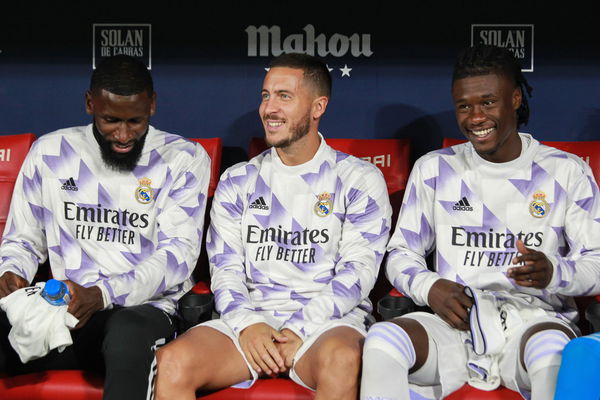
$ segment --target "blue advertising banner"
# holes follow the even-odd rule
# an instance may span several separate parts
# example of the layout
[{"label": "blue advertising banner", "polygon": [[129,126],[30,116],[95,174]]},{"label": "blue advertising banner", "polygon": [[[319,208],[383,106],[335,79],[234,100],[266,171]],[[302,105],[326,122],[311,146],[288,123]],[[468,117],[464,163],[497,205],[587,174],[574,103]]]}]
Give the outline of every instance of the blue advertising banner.
[{"label": "blue advertising banner", "polygon": [[83,94],[88,87],[90,74],[100,58],[115,54],[128,54],[141,58],[152,71],[158,96],[157,112],[152,122],[155,127],[189,137],[221,137],[225,146],[224,167],[246,157],[250,137],[262,135],[258,111],[262,81],[270,58],[286,52],[301,52],[317,55],[327,63],[333,78],[333,96],[320,126],[325,137],[409,138],[413,144],[413,159],[442,145],[442,137],[460,137],[450,95],[450,80],[455,56],[463,47],[480,42],[509,47],[522,62],[525,75],[534,90],[530,102],[532,113],[529,124],[522,129],[542,140],[596,140],[600,125],[598,94],[600,90],[600,47],[591,10],[585,2],[570,3],[559,10],[547,9],[541,16],[537,2],[508,1],[495,8],[466,2],[403,2],[398,5],[381,1],[356,4],[336,2],[316,5],[274,2],[201,4],[200,9],[188,2],[158,4],[131,2],[123,3],[18,5],[5,12],[0,34],[0,134],[31,132],[40,135],[59,128],[90,122],[84,111]]}]

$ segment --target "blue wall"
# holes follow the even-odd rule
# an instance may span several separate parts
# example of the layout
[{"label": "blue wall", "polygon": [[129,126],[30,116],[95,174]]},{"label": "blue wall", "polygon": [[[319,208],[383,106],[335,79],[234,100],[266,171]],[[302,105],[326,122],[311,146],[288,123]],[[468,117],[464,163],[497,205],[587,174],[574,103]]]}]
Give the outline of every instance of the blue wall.
[{"label": "blue wall", "polygon": [[[541,11],[548,3],[506,1],[494,6],[475,6],[466,1],[452,3],[425,1],[414,4],[371,1],[367,3],[329,3],[325,6],[309,3],[264,2],[240,6],[232,2],[202,7],[199,11],[183,2],[172,5],[128,2],[126,7],[119,3],[52,5],[4,11],[0,35],[0,134],[31,132],[40,135],[59,128],[88,123],[83,101],[92,67],[93,24],[102,23],[152,24],[152,71],[158,96],[158,108],[152,124],[158,128],[189,137],[222,136],[225,146],[224,167],[244,158],[250,137],[263,134],[257,112],[264,69],[271,57],[248,57],[248,26],[280,26],[283,39],[289,35],[302,33],[308,24],[329,39],[334,35],[370,34],[372,56],[324,56],[324,60],[333,68],[333,97],[320,128],[327,137],[412,138],[414,158],[441,145],[442,136],[460,137],[454,118],[450,95],[450,78],[454,57],[462,47],[470,44],[472,24],[533,24],[534,71],[525,74],[534,90],[530,103],[532,114],[529,125],[521,129],[543,140],[600,140],[600,36],[596,31],[595,14],[585,2],[569,2],[568,7]],[[350,77],[342,77],[339,68],[351,66]]]}]

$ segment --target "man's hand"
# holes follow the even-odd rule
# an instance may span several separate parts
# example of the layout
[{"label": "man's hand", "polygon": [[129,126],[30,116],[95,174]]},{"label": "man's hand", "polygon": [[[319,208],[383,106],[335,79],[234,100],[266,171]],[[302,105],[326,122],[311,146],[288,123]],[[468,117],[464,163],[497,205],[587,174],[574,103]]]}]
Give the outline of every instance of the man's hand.
[{"label": "man's hand", "polygon": [[285,372],[290,369],[293,365],[293,360],[299,348],[303,344],[303,340],[292,331],[288,329],[283,329],[280,333],[289,339],[285,342],[276,342],[276,346],[284,360],[285,370],[279,372]]},{"label": "man's hand", "polygon": [[282,343],[286,342],[288,338],[265,323],[257,323],[247,327],[241,331],[239,338],[240,344],[246,358],[257,373],[264,373],[267,375],[277,374],[284,369],[285,365],[282,357],[280,354],[275,342]]},{"label": "man's hand", "polygon": [[6,271],[0,278],[0,298],[7,296],[18,289],[23,288],[29,286],[28,281],[16,274],[10,271]]},{"label": "man's hand", "polygon": [[428,294],[428,303],[432,310],[446,322],[451,326],[460,330],[469,330],[469,324],[468,311],[472,305],[472,299],[464,293],[464,286],[455,282],[445,279],[439,279],[432,286]]},{"label": "man's hand", "polygon": [[75,328],[76,329],[83,327],[94,313],[104,308],[103,298],[101,291],[97,286],[84,287],[72,281],[69,280],[65,281],[69,289],[71,298],[67,311],[79,320],[79,322]]},{"label": "man's hand", "polygon": [[517,284],[521,286],[542,289],[548,286],[552,278],[553,272],[553,266],[544,253],[525,247],[524,243],[519,239],[516,244],[517,249],[522,255],[514,258],[512,264],[524,263],[524,266],[510,268],[507,272],[507,277],[514,279]]}]

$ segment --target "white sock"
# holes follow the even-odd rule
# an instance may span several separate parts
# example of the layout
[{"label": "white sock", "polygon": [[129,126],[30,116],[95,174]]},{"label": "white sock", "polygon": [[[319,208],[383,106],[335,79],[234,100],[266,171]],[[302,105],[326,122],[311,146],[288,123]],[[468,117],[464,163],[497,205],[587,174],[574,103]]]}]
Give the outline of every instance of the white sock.
[{"label": "white sock", "polygon": [[415,350],[407,333],[399,326],[390,322],[380,322],[373,325],[368,332],[363,349],[363,361],[360,396],[360,400],[409,400],[408,372],[415,362]]},{"label": "white sock", "polygon": [[563,331],[552,329],[541,331],[536,333],[530,337],[525,346],[524,361],[531,384],[531,400],[545,400],[554,398],[555,389],[557,377],[561,361],[562,352],[564,347],[570,339]]}]

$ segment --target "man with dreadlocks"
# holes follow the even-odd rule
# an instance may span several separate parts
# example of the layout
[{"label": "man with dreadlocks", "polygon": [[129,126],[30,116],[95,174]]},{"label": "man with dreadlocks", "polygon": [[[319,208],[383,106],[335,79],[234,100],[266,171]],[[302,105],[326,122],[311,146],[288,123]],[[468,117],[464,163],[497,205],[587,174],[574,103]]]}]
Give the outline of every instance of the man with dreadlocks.
[{"label": "man with dreadlocks", "polygon": [[[149,124],[157,106],[151,75],[143,62],[131,57],[122,55],[104,59],[93,72],[89,90],[85,95],[86,112],[93,118],[89,125],[63,129],[43,135],[35,142],[24,163],[15,186],[8,220],[0,251],[0,303],[7,312],[0,312],[0,372],[16,374],[51,369],[80,369],[105,371],[104,399],[146,399],[149,385],[149,372],[156,347],[174,337],[174,316],[178,299],[193,286],[190,277],[199,255],[211,160],[201,145],[154,128]],[[40,263],[49,258],[52,276],[65,282],[72,296],[67,311],[79,321],[71,333],[72,343],[61,352],[51,347],[49,353],[17,354],[7,339],[9,330],[21,326],[20,322],[6,317],[13,314],[23,291],[34,293],[30,286]],[[33,347],[32,338],[37,337],[50,316],[41,315],[41,323],[16,342],[30,341],[31,346],[22,346],[29,353]],[[53,342],[53,330],[48,336],[39,338],[39,342]],[[40,295],[30,297],[39,301]]]},{"label": "man with dreadlocks", "polygon": [[[386,270],[388,278],[396,288],[422,306],[429,306],[434,313],[417,312],[372,325],[364,345],[361,399],[408,399],[412,392],[428,399],[443,398],[466,383],[484,390],[491,390],[503,385],[533,400],[552,399],[563,347],[576,333],[577,312],[572,296],[600,293],[600,204],[598,189],[589,166],[577,156],[542,145],[530,135],[517,130],[528,121],[529,109],[526,95],[532,91],[511,52],[502,48],[484,45],[465,49],[456,61],[452,82],[452,94],[457,122],[469,142],[426,154],[415,163],[394,234],[389,243]],[[435,264],[428,268],[425,259],[433,251]]]}]

